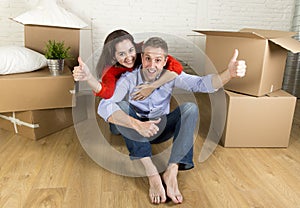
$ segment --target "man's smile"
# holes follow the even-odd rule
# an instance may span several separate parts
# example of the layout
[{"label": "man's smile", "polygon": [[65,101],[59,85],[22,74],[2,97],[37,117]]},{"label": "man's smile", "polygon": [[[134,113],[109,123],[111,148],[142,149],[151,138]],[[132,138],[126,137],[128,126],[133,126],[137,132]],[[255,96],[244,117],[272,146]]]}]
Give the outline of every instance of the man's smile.
[{"label": "man's smile", "polygon": [[149,68],[147,69],[148,73],[153,74],[157,72],[157,69],[153,68]]}]

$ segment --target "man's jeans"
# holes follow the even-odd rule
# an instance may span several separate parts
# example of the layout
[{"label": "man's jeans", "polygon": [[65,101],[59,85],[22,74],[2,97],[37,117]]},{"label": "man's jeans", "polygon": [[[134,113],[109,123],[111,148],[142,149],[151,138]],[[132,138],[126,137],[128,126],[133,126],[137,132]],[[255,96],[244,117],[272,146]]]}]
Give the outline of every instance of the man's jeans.
[{"label": "man's jeans", "polygon": [[[198,108],[196,104],[192,103],[184,103],[178,107],[170,113],[161,117],[161,122],[157,125],[160,129],[158,133],[152,137],[148,138],[143,137],[137,132],[135,130],[120,126],[111,126],[111,130],[113,128],[116,134],[116,129],[120,132],[125,140],[128,150],[129,150],[131,159],[139,159],[145,157],[152,157],[152,151],[151,144],[156,144],[164,142],[168,140],[173,137],[173,143],[170,156],[169,163],[179,163],[179,170],[185,170],[190,169],[194,167],[193,160],[193,138],[195,127],[197,123],[198,115]],[[134,109],[127,102],[123,101],[118,104],[122,110],[131,116],[142,121],[150,120],[146,118],[140,118],[136,113]],[[155,119],[149,119],[152,120],[157,120]]]}]

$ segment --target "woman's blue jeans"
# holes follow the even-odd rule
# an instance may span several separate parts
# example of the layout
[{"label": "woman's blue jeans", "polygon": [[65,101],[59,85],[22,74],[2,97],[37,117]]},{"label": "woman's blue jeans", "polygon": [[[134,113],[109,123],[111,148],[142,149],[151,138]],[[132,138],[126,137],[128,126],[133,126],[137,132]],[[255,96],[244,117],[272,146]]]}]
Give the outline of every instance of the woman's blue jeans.
[{"label": "woman's blue jeans", "polygon": [[[173,142],[171,150],[171,154],[169,159],[169,163],[179,163],[179,170],[185,170],[190,169],[194,167],[193,158],[193,153],[194,131],[197,123],[198,117],[198,108],[196,104],[188,102],[190,103],[185,103],[176,108],[175,110],[168,114],[161,117],[161,122],[157,125],[160,129],[158,133],[152,137],[148,138],[144,137],[134,130],[124,127],[115,125],[111,125],[111,129],[113,128],[115,132],[119,131],[122,135],[126,143],[129,153],[131,159],[139,159],[145,157],[152,157],[152,151],[151,144],[156,144],[164,142],[172,138],[173,136]],[[144,118],[140,118],[136,113],[132,107],[126,102],[122,101],[119,105],[121,109],[131,116],[142,121],[146,121],[150,119]]]}]

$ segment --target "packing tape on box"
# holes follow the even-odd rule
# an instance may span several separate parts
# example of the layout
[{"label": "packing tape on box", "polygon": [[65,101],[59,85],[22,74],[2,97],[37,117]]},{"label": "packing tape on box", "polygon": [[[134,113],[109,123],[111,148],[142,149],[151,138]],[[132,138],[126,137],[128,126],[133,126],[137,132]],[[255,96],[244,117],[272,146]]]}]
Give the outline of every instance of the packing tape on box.
[{"label": "packing tape on box", "polygon": [[12,117],[10,116],[5,116],[1,114],[0,113],[0,118],[2,118],[11,122],[12,124],[13,122],[15,133],[18,133],[18,130],[17,125],[21,126],[25,126],[31,128],[39,128],[39,124],[32,124],[24,122],[20,120],[15,117],[15,113],[14,111]]}]

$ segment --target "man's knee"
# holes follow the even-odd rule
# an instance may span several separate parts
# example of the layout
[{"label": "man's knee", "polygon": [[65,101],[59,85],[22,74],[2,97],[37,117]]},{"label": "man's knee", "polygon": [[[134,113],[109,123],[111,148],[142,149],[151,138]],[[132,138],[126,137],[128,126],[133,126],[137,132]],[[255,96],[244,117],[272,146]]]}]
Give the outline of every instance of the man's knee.
[{"label": "man's knee", "polygon": [[198,106],[194,103],[190,102],[186,102],[188,103],[184,103],[182,107],[182,113],[190,115],[193,115],[198,117]]}]

